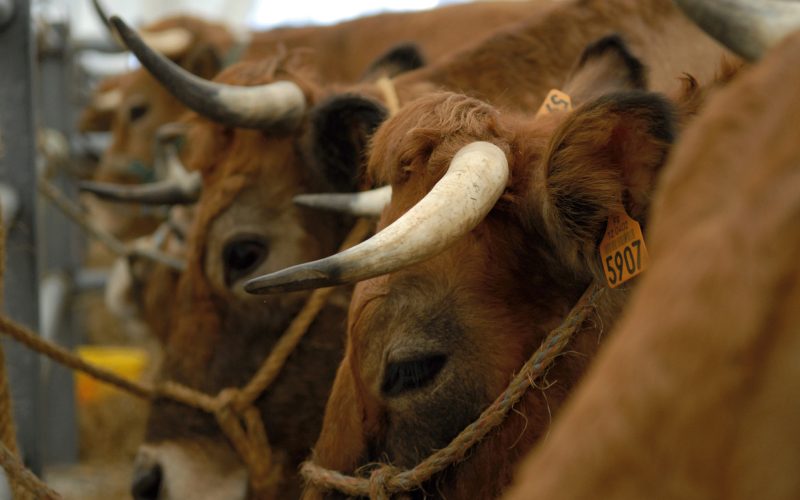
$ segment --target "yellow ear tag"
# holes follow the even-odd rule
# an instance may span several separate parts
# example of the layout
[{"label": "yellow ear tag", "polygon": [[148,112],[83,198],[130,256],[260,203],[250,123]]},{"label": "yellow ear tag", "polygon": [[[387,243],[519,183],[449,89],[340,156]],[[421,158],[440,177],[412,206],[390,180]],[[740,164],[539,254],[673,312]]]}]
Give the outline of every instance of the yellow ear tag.
[{"label": "yellow ear tag", "polygon": [[649,267],[649,257],[639,223],[628,216],[625,210],[610,214],[604,237],[599,247],[603,267],[609,286],[614,288],[628,281]]},{"label": "yellow ear tag", "polygon": [[570,111],[573,109],[570,96],[556,89],[551,89],[536,114],[537,116],[543,114],[549,114],[558,111]]}]

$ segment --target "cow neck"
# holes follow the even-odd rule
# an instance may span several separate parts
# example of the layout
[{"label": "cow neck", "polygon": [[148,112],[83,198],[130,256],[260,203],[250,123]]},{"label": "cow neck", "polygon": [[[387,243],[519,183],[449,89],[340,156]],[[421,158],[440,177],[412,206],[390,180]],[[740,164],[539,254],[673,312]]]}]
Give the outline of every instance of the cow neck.
[{"label": "cow neck", "polygon": [[468,454],[473,447],[501,424],[539,377],[543,376],[596,308],[599,300],[607,289],[594,279],[559,326],[550,332],[536,351],[522,367],[504,391],[483,411],[479,417],[456,436],[449,445],[435,452],[412,469],[402,470],[387,464],[381,464],[371,470],[369,477],[349,476],[314,463],[313,459],[302,464],[300,473],[308,483],[323,491],[333,490],[352,496],[367,496],[376,500],[388,500],[392,495],[417,489],[450,466],[468,460]]}]

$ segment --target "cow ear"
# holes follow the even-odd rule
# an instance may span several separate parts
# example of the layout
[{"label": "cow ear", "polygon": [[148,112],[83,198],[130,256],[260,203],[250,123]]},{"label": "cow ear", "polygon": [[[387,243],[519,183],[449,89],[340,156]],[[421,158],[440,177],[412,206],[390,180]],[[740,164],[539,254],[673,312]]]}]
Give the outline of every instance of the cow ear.
[{"label": "cow ear", "polygon": [[176,62],[188,71],[204,79],[212,79],[220,72],[223,66],[223,60],[221,56],[214,47],[206,43],[202,43],[192,47],[189,51],[182,55]]},{"label": "cow ear", "polygon": [[545,190],[543,212],[545,226],[557,249],[576,270],[596,269],[596,248],[602,238],[610,213],[624,208],[629,215],[640,222],[644,222],[658,171],[665,161],[670,146],[674,139],[675,112],[672,105],[661,95],[641,91],[632,91],[606,95],[576,109],[559,127],[553,135],[545,157]]},{"label": "cow ear", "polygon": [[376,59],[367,69],[361,79],[361,81],[374,81],[381,77],[387,77],[391,78],[400,74],[420,68],[426,64],[425,59],[421,51],[417,45],[412,43],[403,43],[393,47]]},{"label": "cow ear", "polygon": [[328,184],[329,188],[338,191],[353,191],[357,189],[361,170],[366,158],[366,148],[372,134],[388,115],[386,109],[377,102],[355,95],[340,95],[323,102],[312,110],[310,116],[310,126],[304,138],[306,150],[310,156],[307,160],[310,164],[313,172],[319,176]]},{"label": "cow ear", "polygon": [[611,92],[646,88],[646,67],[632,54],[623,40],[619,35],[614,34],[602,38],[587,46],[584,50],[570,76],[561,89],[572,98],[573,105],[579,105]]}]

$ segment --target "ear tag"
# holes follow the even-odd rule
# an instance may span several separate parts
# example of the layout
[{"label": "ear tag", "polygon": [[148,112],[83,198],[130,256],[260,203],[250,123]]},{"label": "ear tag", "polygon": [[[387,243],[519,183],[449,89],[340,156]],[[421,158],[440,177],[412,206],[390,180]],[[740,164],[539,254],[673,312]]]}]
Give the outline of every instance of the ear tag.
[{"label": "ear tag", "polygon": [[649,257],[639,223],[630,217],[623,209],[610,215],[604,237],[599,246],[600,255],[607,281],[611,288],[615,288],[643,272],[649,265]]},{"label": "ear tag", "polygon": [[549,114],[558,111],[570,111],[573,109],[570,96],[559,90],[555,89],[551,89],[536,114],[538,116],[544,114]]}]

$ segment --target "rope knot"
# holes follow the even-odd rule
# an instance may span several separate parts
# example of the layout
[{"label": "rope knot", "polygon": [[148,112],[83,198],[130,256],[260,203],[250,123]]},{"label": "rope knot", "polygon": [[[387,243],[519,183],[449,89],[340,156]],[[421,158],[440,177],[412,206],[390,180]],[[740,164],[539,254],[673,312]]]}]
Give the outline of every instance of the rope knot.
[{"label": "rope knot", "polygon": [[238,414],[236,406],[236,403],[239,397],[240,390],[236,388],[226,388],[218,393],[214,400],[214,413],[220,415],[226,413]]},{"label": "rope knot", "polygon": [[372,471],[369,478],[369,495],[371,500],[389,500],[391,497],[391,493],[389,489],[389,481],[400,472],[398,468],[388,465],[381,465]]}]

